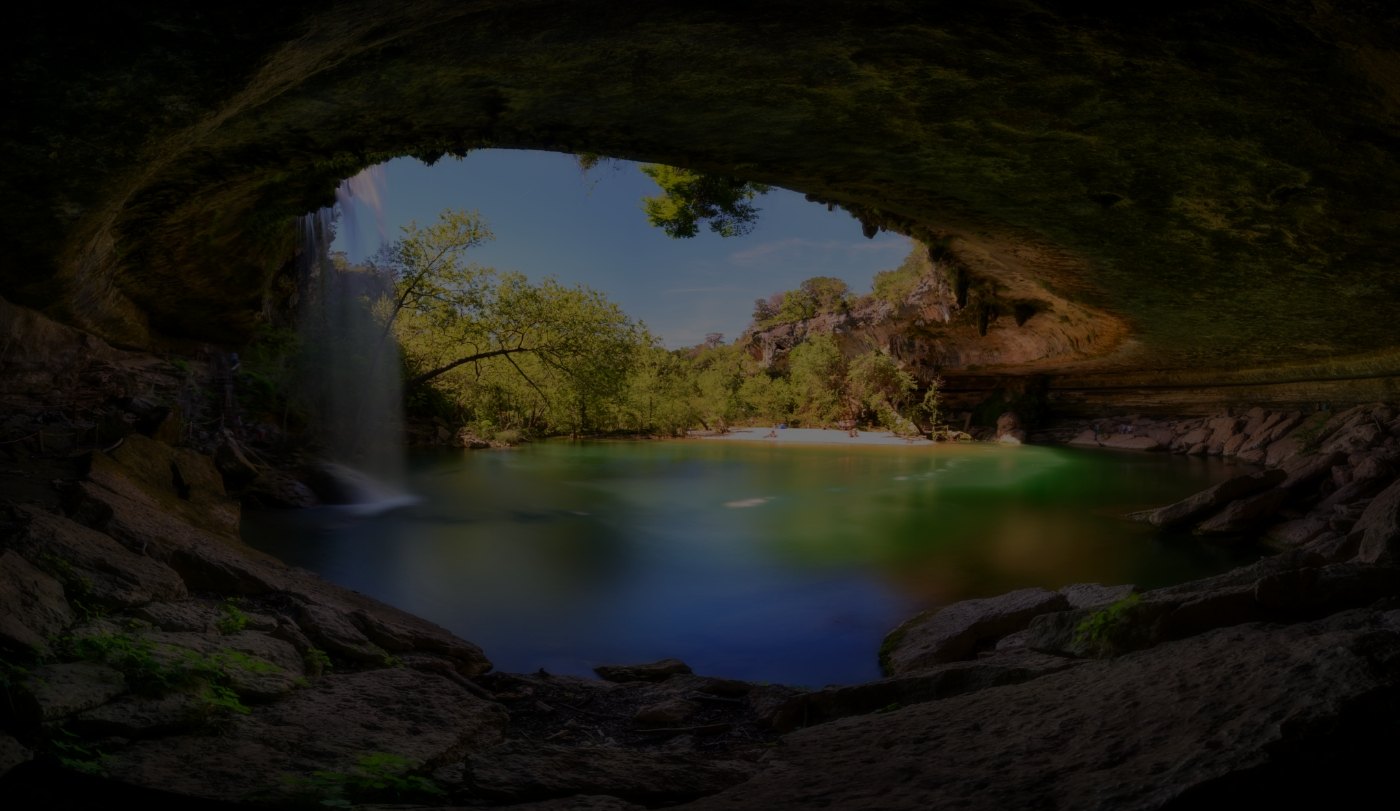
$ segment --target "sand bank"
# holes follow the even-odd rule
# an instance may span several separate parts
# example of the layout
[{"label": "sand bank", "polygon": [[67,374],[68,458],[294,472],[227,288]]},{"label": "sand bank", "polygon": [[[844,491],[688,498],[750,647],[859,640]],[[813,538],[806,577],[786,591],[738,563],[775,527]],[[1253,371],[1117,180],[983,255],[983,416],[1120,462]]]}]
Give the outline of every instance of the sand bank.
[{"label": "sand bank", "polygon": [[887,431],[861,431],[853,437],[846,431],[838,429],[806,429],[800,428],[774,429],[767,427],[733,429],[724,434],[692,432],[692,437],[716,441],[744,441],[783,444],[879,445],[910,445],[933,444],[930,439],[918,437],[908,438],[895,435]]}]

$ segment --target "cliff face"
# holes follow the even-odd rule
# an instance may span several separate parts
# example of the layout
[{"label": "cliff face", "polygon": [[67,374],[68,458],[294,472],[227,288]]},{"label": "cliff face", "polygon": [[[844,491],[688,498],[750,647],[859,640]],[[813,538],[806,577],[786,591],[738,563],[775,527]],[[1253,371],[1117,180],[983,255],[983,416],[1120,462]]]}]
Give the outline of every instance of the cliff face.
[{"label": "cliff face", "polygon": [[295,216],[326,204],[337,181],[394,154],[433,156],[487,145],[592,152],[720,171],[801,191],[856,211],[867,223],[946,243],[968,272],[973,315],[981,302],[1036,298],[1073,323],[1041,330],[1039,312],[1013,330],[1004,314],[969,342],[956,316],[914,342],[949,363],[1070,373],[1204,373],[1207,384],[1238,382],[1245,370],[1264,381],[1394,375],[1400,366],[1393,326],[1400,312],[1393,237],[1400,215],[1400,21],[1384,3],[1150,3],[1121,14],[1061,0],[1006,0],[975,4],[767,3],[739,12],[587,2],[417,2],[390,6],[330,1],[309,6],[173,11],[121,5],[74,18],[58,6],[30,6],[6,33],[4,88],[20,111],[0,126],[8,162],[0,197],[7,249],[0,271],[0,296],[48,311],[122,345],[154,345],[175,336],[236,342],[252,328],[296,250]]},{"label": "cliff face", "polygon": [[1119,347],[1127,328],[1107,313],[1093,311],[1056,295],[1027,279],[993,288],[975,284],[975,275],[959,260],[950,258],[948,247],[940,246],[940,260],[934,260],[925,246],[917,246],[914,258],[920,275],[907,295],[896,298],[867,295],[838,311],[822,312],[811,318],[751,330],[741,340],[752,356],[766,365],[781,363],[789,351],[812,335],[831,334],[849,357],[874,348],[888,353],[919,379],[926,381],[950,373],[1025,374],[1088,362]]}]

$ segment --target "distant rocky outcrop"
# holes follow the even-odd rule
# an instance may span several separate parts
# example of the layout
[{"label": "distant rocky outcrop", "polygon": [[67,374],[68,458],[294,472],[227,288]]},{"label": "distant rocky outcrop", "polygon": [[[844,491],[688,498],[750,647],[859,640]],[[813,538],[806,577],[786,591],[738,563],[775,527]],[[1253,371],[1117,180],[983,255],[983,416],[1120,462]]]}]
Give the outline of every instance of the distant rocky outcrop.
[{"label": "distant rocky outcrop", "polygon": [[915,244],[915,268],[922,271],[905,297],[896,301],[870,294],[837,309],[821,312],[805,319],[751,328],[738,341],[763,366],[782,368],[790,351],[814,335],[831,335],[849,357],[874,348],[888,353],[922,381],[930,381],[944,371],[970,368],[1015,368],[1019,375],[1043,366],[1064,363],[1105,350],[1120,338],[1120,330],[1111,320],[1057,296],[1027,278],[1008,285],[972,284],[968,269],[946,254],[935,260],[927,247]]}]

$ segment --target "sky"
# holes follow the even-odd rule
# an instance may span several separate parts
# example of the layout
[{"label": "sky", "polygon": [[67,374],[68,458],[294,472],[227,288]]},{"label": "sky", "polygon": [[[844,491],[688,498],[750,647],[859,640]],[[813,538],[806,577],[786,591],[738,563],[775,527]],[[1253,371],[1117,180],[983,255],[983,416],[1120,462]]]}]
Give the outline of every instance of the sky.
[{"label": "sky", "polygon": [[632,318],[642,321],[669,349],[699,344],[708,333],[721,332],[727,342],[738,338],[751,319],[754,299],[797,287],[805,279],[817,275],[842,277],[857,294],[869,291],[874,273],[897,267],[911,248],[907,238],[885,232],[866,240],[857,221],[845,212],[806,201],[801,194],[777,188],[754,201],[761,210],[756,228],[744,237],[721,238],[704,227],[696,238],[674,240],[647,222],[640,200],[659,191],[633,162],[609,161],[584,174],[571,154],[497,149],[473,152],[461,160],[446,158],[429,167],[412,158],[399,158],[371,171],[374,183],[354,182],[355,203],[341,214],[334,250],[345,250],[354,262],[372,255],[382,241],[393,241],[409,221],[430,225],[447,208],[477,211],[495,238],[471,252],[472,262],[497,269],[518,271],[535,281],[552,275],[565,284],[582,284],[602,292]]}]

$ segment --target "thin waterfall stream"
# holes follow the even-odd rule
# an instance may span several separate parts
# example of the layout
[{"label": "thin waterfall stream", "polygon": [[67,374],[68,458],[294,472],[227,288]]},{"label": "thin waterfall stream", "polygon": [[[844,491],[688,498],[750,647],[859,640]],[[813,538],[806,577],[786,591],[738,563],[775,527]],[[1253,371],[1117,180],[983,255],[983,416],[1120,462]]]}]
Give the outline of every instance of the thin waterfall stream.
[{"label": "thin waterfall stream", "polygon": [[380,204],[383,172],[373,167],[342,183],[337,192],[337,204],[302,217],[301,339],[306,371],[302,384],[317,420],[316,433],[324,463],[319,467],[346,510],[362,513],[380,512],[413,503],[417,499],[406,489],[400,354],[392,332],[385,329],[374,310],[393,293],[393,282],[366,268],[353,266],[332,256],[330,248],[338,226],[350,230],[349,238],[358,239],[360,204],[374,212],[380,243],[385,238]]}]

